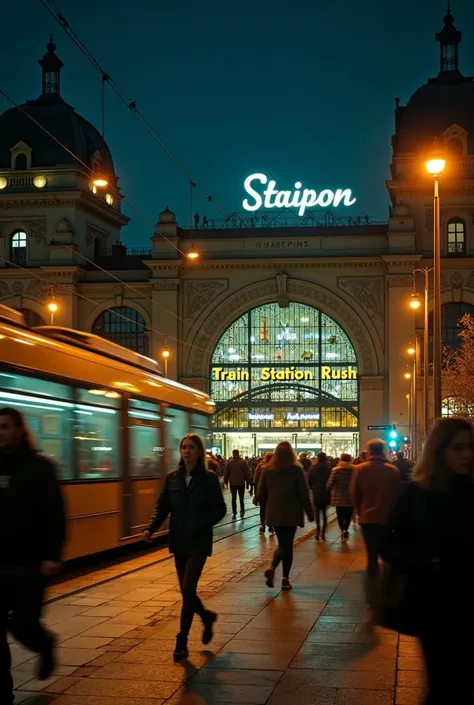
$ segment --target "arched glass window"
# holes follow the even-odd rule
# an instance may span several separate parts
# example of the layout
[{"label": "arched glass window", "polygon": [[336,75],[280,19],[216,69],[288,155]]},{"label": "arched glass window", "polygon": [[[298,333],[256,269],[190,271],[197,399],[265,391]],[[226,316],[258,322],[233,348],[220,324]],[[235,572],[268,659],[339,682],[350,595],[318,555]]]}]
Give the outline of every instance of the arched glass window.
[{"label": "arched glass window", "polygon": [[18,230],[13,233],[11,237],[11,259],[13,263],[22,266],[26,266],[27,244],[27,235],[25,231]]},{"label": "arched glass window", "polygon": [[141,314],[132,308],[121,306],[104,311],[95,321],[92,328],[92,333],[96,334],[124,347],[126,347],[142,355],[148,356],[149,352],[149,340],[146,331],[146,324],[144,319]]},{"label": "arched glass window", "polygon": [[466,254],[466,226],[464,221],[459,218],[453,218],[448,222],[447,241],[447,253],[451,256],[461,256]]},{"label": "arched glass window", "polygon": [[[459,334],[461,329],[459,323],[462,318],[465,314],[470,314],[474,319],[474,306],[463,302],[450,302],[442,305],[441,314],[441,329],[442,343],[443,347],[447,347],[453,350],[460,348],[461,341]],[[432,342],[433,326],[433,314],[431,311],[429,319],[429,323],[430,337]],[[430,359],[432,354],[430,349]]]},{"label": "arched glass window", "polygon": [[26,325],[32,328],[35,327],[42,326],[46,325],[44,319],[37,313],[33,310],[28,308],[21,308],[17,310],[19,310],[23,315],[24,320]]},{"label": "arched glass window", "polygon": [[23,171],[27,170],[28,166],[27,157],[25,154],[21,153],[16,156],[15,163],[15,170]]}]

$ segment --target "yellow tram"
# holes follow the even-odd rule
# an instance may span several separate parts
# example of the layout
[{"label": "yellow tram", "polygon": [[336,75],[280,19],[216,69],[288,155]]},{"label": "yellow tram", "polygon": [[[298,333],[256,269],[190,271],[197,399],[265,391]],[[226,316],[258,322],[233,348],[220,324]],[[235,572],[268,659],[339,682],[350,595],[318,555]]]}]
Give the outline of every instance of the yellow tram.
[{"label": "yellow tram", "polygon": [[92,334],[53,326],[27,328],[20,312],[0,305],[0,407],[15,407],[24,413],[40,452],[55,461],[63,487],[68,519],[68,536],[65,559],[72,559],[115,548],[139,539],[167,473],[175,467],[179,459],[179,440],[186,432],[194,432],[206,438],[214,405],[207,395],[163,377],[157,362]]}]

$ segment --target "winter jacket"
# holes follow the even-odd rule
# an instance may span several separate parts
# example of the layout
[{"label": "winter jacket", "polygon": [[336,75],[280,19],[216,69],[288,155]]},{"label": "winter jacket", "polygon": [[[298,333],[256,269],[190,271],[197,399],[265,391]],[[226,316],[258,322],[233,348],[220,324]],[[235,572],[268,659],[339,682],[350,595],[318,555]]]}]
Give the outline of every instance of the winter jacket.
[{"label": "winter jacket", "polygon": [[226,465],[224,477],[224,483],[233,486],[244,486],[250,482],[250,472],[247,463],[241,458],[231,458]]},{"label": "winter jacket", "polygon": [[324,505],[328,505],[330,501],[330,492],[327,488],[327,483],[331,474],[331,470],[328,464],[315,464],[310,471],[308,478],[308,483],[313,492],[313,500],[315,504]]},{"label": "winter jacket", "polygon": [[60,562],[66,527],[64,503],[53,463],[24,444],[17,451],[0,453],[0,567],[24,567],[35,570],[46,560]]},{"label": "winter jacket", "polygon": [[339,461],[338,465],[334,467],[327,483],[327,488],[331,493],[331,504],[336,507],[349,507],[353,506],[350,494],[350,486],[354,468],[352,462]]},{"label": "winter jacket", "polygon": [[399,471],[395,466],[387,462],[383,456],[370,456],[367,461],[357,466],[354,471],[351,484],[351,504],[357,508],[360,524],[384,524],[388,517],[400,493],[402,485]]},{"label": "winter jacket", "polygon": [[213,539],[213,526],[219,522],[225,515],[227,510],[217,474],[198,465],[192,472],[190,484],[186,484],[184,467],[179,467],[167,476],[164,489],[158,500],[147,527],[150,534],[154,533],[169,515],[170,519],[169,530],[169,549],[171,553],[186,554],[212,555]]},{"label": "winter jacket", "polygon": [[264,470],[266,466],[266,464],[262,461],[260,462],[259,462],[255,470],[253,481],[256,488],[258,489],[258,486]]},{"label": "winter jacket", "polygon": [[280,470],[276,470],[267,466],[263,471],[258,487],[256,501],[265,506],[265,525],[270,526],[304,526],[304,512],[310,521],[314,521],[313,507],[310,500],[308,486],[302,468],[298,466],[290,466]]},{"label": "winter jacket", "polygon": [[401,479],[403,483],[408,483],[410,480],[414,465],[411,461],[405,458],[395,460],[393,464],[399,470]]}]

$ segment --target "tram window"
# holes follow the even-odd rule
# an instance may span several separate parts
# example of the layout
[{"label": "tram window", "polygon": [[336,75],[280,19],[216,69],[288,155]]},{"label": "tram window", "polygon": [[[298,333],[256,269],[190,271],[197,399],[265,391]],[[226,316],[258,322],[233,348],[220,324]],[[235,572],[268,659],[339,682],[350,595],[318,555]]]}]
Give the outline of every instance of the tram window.
[{"label": "tram window", "polygon": [[132,477],[147,477],[160,475],[164,452],[161,441],[161,428],[157,425],[161,418],[158,404],[130,398],[129,402],[130,436],[130,473]]},{"label": "tram window", "polygon": [[174,470],[180,459],[180,452],[179,448],[182,437],[190,431],[187,412],[178,409],[168,408],[164,417],[165,424],[164,429],[165,439],[165,469],[167,473]]},{"label": "tram window", "polygon": [[[119,445],[120,419],[119,400],[96,396],[95,399],[100,400],[99,405],[79,404],[74,404],[74,437],[76,445],[78,476],[80,480],[102,480],[121,476],[121,469]],[[104,406],[112,401],[117,408],[114,409]],[[86,397],[87,392],[80,390],[80,396]]]},{"label": "tram window", "polygon": [[73,402],[64,400],[72,397],[72,390],[66,386],[36,378],[32,378],[12,373],[0,373],[0,406],[6,406],[15,408],[23,414],[31,434],[33,443],[36,449],[55,463],[59,480],[65,480],[72,479],[74,472],[73,462],[72,419]]},{"label": "tram window", "polygon": [[77,400],[86,404],[97,404],[101,406],[107,406],[115,408],[119,408],[121,403],[121,393],[117,391],[106,388],[102,388],[98,385],[94,387],[92,386],[88,389],[79,389],[77,392]]},{"label": "tram window", "polygon": [[203,414],[199,414],[191,413],[190,416],[190,432],[200,435],[204,438],[207,434],[209,430],[210,424],[210,420],[208,416]]}]

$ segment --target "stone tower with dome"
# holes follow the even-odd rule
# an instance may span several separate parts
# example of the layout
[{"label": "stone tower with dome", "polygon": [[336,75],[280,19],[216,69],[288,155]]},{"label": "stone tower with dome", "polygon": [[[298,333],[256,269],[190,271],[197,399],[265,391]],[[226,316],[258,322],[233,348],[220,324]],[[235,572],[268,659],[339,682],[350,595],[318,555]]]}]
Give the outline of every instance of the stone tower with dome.
[{"label": "stone tower with dome", "polygon": [[[25,267],[41,267],[54,281],[55,277],[74,286],[80,268],[88,265],[74,256],[76,250],[91,260],[120,243],[120,231],[129,219],[121,211],[121,196],[110,150],[98,130],[65,101],[61,94],[61,71],[64,65],[56,53],[56,47],[51,36],[43,57],[39,62],[42,74],[42,89],[39,98],[11,108],[0,116],[0,255],[3,259],[0,266],[7,270],[2,277],[17,276],[14,265]],[[107,182],[107,187],[99,188],[92,182],[99,176]],[[70,323],[75,324],[75,316],[70,316]]]},{"label": "stone tower with dome", "polygon": [[431,253],[433,240],[432,179],[426,172],[425,163],[435,143],[446,153],[447,166],[440,178],[441,230],[441,256],[474,256],[474,241],[471,236],[474,228],[474,79],[462,74],[460,67],[459,49],[463,35],[455,26],[455,19],[448,6],[441,31],[435,35],[440,47],[439,73],[415,91],[405,106],[400,105],[400,100],[396,98],[395,119],[395,132],[392,138],[391,178],[387,185],[392,204],[389,232],[390,241],[394,249]]}]

